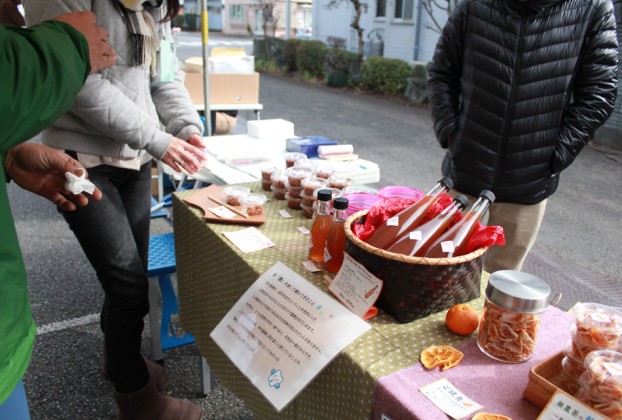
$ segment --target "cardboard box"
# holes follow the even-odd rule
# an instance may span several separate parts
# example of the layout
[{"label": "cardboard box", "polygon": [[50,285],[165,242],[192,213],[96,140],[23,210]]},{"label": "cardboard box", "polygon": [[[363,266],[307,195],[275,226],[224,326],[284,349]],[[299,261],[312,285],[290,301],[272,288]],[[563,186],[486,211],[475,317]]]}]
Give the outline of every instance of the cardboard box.
[{"label": "cardboard box", "polygon": [[[208,78],[210,87],[209,91],[210,101],[211,104],[257,104],[259,101],[259,74],[255,72],[251,74],[225,74],[209,73]],[[203,80],[203,73],[185,73],[185,85],[189,92],[192,100],[196,105],[204,105]]]},{"label": "cardboard box", "polygon": [[283,148],[285,148],[285,139],[295,136],[294,131],[294,123],[281,119],[269,119],[267,120],[255,120],[247,122],[247,132],[248,136],[256,138],[268,138],[283,139]]}]

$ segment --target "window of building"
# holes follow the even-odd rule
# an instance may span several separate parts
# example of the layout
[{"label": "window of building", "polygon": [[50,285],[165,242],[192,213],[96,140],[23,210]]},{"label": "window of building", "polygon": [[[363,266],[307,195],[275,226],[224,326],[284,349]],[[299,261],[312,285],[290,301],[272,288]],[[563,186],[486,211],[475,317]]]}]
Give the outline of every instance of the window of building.
[{"label": "window of building", "polygon": [[244,20],[244,12],[243,5],[231,5],[230,8],[230,20],[232,21],[239,22],[243,22]]},{"label": "window of building", "polygon": [[403,20],[412,20],[413,18],[414,0],[396,0],[395,13],[395,18]]},{"label": "window of building", "polygon": [[376,0],[376,17],[385,17],[386,15],[386,0]]}]

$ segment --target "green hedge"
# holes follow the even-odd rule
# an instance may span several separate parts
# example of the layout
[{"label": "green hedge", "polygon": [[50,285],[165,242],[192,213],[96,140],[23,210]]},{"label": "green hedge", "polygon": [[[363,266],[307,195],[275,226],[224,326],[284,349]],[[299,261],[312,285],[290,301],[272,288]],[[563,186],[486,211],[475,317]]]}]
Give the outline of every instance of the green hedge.
[{"label": "green hedge", "polygon": [[369,90],[385,94],[402,94],[406,87],[408,78],[412,73],[412,68],[408,63],[402,60],[382,57],[368,57],[363,63],[361,74],[361,80],[363,87]]},{"label": "green hedge", "polygon": [[292,73],[297,71],[297,66],[296,62],[297,58],[297,50],[299,45],[302,41],[294,38],[290,38],[284,42],[284,49],[283,49],[285,68],[286,71]]},{"label": "green hedge", "polygon": [[315,40],[307,41],[301,40],[296,51],[296,65],[299,73],[305,74],[312,77],[320,78],[324,78],[324,64],[328,48],[323,42]]}]

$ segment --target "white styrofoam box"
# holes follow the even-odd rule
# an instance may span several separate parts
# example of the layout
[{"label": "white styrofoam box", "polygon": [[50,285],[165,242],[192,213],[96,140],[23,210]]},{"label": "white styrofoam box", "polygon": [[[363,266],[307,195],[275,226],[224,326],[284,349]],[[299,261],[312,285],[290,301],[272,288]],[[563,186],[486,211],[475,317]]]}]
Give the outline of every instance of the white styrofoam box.
[{"label": "white styrofoam box", "polygon": [[[270,119],[266,120],[255,120],[247,122],[247,132],[249,136],[257,138],[280,138],[284,139],[294,137],[294,124],[288,121],[281,119]],[[285,141],[283,144],[285,150]]]},{"label": "white styrofoam box", "polygon": [[214,57],[209,57],[208,64],[208,73],[229,74],[252,74],[254,71],[254,56],[216,56]]}]

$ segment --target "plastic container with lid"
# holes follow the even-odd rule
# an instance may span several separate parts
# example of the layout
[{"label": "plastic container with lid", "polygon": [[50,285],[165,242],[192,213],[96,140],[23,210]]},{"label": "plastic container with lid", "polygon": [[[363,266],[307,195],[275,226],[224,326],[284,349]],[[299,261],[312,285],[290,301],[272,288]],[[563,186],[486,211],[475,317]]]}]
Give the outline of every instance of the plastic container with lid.
[{"label": "plastic container with lid", "polygon": [[581,385],[574,395],[576,399],[584,403],[608,418],[613,419],[622,419],[622,401],[618,400],[614,400],[593,394]]},{"label": "plastic container with lid", "polygon": [[285,172],[290,186],[301,187],[303,179],[311,177],[312,173],[311,169],[304,167],[292,167],[285,170]]},{"label": "plastic container with lid", "polygon": [[307,155],[303,153],[295,152],[285,153],[285,159],[286,167],[288,168],[293,167],[296,162],[300,160],[305,160],[307,159]]},{"label": "plastic container with lid", "polygon": [[338,175],[338,170],[334,168],[328,167],[318,167],[315,172],[314,176],[325,179],[327,179],[334,175]]},{"label": "plastic container with lid", "polygon": [[254,216],[263,214],[263,208],[264,204],[268,201],[266,196],[263,194],[254,193],[250,193],[240,199],[240,203],[242,207],[246,209],[247,214],[250,216]]},{"label": "plastic container with lid", "polygon": [[250,188],[246,187],[238,186],[231,186],[224,189],[226,197],[226,204],[233,206],[240,206],[242,198],[250,193]]},{"label": "plastic container with lid", "polygon": [[501,361],[511,363],[520,363],[529,360],[534,353],[540,321],[540,315],[548,306],[548,300],[550,293],[550,287],[546,282],[535,276],[522,272],[510,270],[500,270],[490,275],[486,289],[486,298],[478,332],[477,343],[482,352],[492,358]]},{"label": "plastic container with lid", "polygon": [[279,171],[275,172],[271,175],[272,185],[273,191],[274,189],[285,190],[287,187],[287,176],[284,171]]},{"label": "plastic container with lid", "polygon": [[584,343],[589,344],[596,348],[606,349],[614,349],[619,348],[622,344],[622,312],[614,308],[605,305],[594,303],[579,303],[571,311],[576,320],[575,324],[574,333],[577,339]]},{"label": "plastic container with lid", "polygon": [[301,209],[301,206],[302,198],[291,197],[289,193],[289,192],[285,194],[285,199],[286,199],[288,203],[287,204],[290,209],[292,209],[296,210]]},{"label": "plastic container with lid", "polygon": [[351,186],[353,182],[352,178],[350,178],[346,176],[342,176],[337,174],[337,175],[330,176],[328,179],[330,188],[336,188],[340,190],[342,190],[347,187]]},{"label": "plastic container with lid", "polygon": [[586,370],[583,374],[580,379],[581,386],[587,389],[594,394],[605,397],[617,400],[622,401],[622,353],[610,350],[598,350],[590,353],[585,359],[585,366]]},{"label": "plastic container with lid", "polygon": [[302,180],[301,185],[304,189],[304,194],[308,196],[313,196],[313,192],[321,188],[324,188],[328,186],[328,182],[326,179],[314,177],[310,177]]},{"label": "plastic container with lid", "polygon": [[316,170],[318,165],[316,161],[311,160],[307,159],[300,159],[295,162],[293,166],[296,167],[301,167],[309,169],[313,174]]}]

